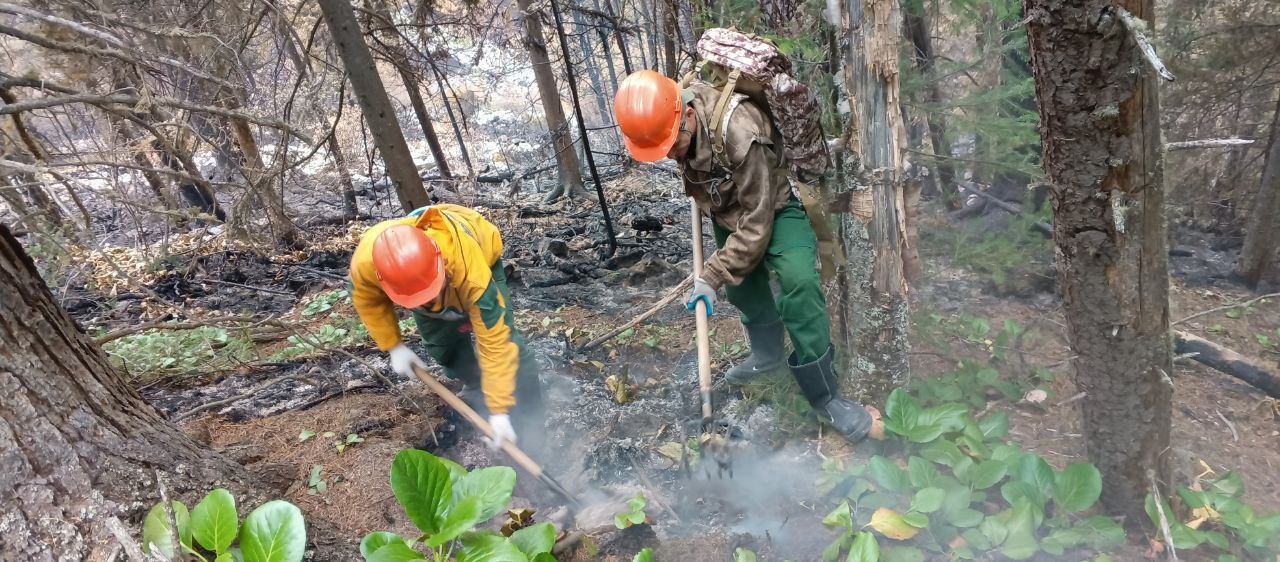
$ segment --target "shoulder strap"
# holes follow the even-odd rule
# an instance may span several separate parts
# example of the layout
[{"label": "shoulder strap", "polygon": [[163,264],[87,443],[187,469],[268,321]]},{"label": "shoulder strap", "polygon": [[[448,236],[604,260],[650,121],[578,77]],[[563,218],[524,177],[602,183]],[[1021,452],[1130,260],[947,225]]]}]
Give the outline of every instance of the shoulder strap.
[{"label": "shoulder strap", "polygon": [[734,68],[728,75],[726,83],[722,88],[713,111],[711,127],[714,154],[722,163],[726,161],[724,146],[727,133],[725,129],[728,123],[727,115],[729,102],[733,96],[735,87],[740,75],[740,70]]}]

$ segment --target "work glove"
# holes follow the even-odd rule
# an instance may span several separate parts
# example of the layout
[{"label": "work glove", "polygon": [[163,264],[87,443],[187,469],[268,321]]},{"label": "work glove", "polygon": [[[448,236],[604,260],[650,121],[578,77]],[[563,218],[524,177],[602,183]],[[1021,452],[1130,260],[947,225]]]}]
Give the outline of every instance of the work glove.
[{"label": "work glove", "polygon": [[392,371],[400,375],[412,379],[417,379],[412,367],[416,365],[426,370],[426,365],[420,357],[406,345],[402,343],[389,350],[389,361]]},{"label": "work glove", "polygon": [[496,451],[501,448],[504,443],[509,442],[513,444],[517,443],[517,436],[509,418],[508,414],[497,414],[489,416],[489,423],[493,431],[493,438],[485,438],[483,439],[492,451]]},{"label": "work glove", "polygon": [[706,303],[708,317],[712,315],[716,301],[716,293],[706,281],[699,277],[694,279],[693,288],[686,304],[686,308],[691,311],[695,311],[697,301],[701,300]]}]

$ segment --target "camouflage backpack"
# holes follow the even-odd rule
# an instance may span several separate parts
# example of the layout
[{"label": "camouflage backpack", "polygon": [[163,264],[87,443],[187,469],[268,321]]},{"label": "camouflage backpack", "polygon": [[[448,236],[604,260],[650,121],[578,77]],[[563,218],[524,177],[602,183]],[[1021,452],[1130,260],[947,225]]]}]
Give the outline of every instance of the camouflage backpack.
[{"label": "camouflage backpack", "polygon": [[819,183],[832,163],[821,128],[818,105],[808,86],[793,78],[791,61],[769,40],[731,28],[713,28],[705,30],[697,45],[697,54],[702,60],[695,70],[684,77],[679,85],[685,87],[702,73],[708,74],[711,86],[721,89],[708,126],[716,158],[723,158],[727,133],[726,128],[734,111],[743,99],[749,99],[769,117],[782,140],[783,155],[791,166],[793,183],[805,208],[817,237],[824,281],[830,279],[837,269],[846,263],[842,248],[836,243],[822,194],[813,184]]}]

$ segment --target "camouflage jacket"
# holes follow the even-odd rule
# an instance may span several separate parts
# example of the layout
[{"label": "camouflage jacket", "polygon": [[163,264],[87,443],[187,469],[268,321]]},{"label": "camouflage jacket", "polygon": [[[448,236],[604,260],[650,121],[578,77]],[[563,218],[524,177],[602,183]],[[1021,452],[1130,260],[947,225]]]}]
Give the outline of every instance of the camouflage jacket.
[{"label": "camouflage jacket", "polygon": [[691,105],[699,118],[690,151],[680,163],[686,193],[697,201],[700,211],[730,233],[724,245],[707,260],[703,273],[704,280],[717,289],[727,284],[739,284],[761,261],[771,238],[775,213],[786,205],[791,195],[787,164],[780,152],[781,140],[767,115],[745,96],[735,99],[726,110],[730,120],[725,129],[724,155],[715,155],[713,148],[712,130],[715,106],[721,90],[696,80],[687,87],[694,95]]}]

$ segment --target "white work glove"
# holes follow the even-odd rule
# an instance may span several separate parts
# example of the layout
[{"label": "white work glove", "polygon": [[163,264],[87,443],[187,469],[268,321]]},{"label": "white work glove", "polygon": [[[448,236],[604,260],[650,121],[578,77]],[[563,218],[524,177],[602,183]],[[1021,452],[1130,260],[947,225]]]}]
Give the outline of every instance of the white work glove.
[{"label": "white work glove", "polygon": [[390,367],[393,371],[398,374],[411,379],[417,379],[412,367],[416,365],[426,370],[426,365],[420,357],[406,345],[402,343],[388,351]]},{"label": "white work glove", "polygon": [[487,438],[483,439],[490,449],[495,451],[501,448],[506,441],[514,444],[518,441],[515,431],[507,414],[496,414],[489,417],[489,423],[493,431],[493,439]]},{"label": "white work glove", "polygon": [[707,282],[700,277],[694,279],[692,291],[686,303],[686,308],[691,311],[695,311],[697,301],[701,300],[706,303],[708,317],[712,315],[716,301],[716,293]]}]

